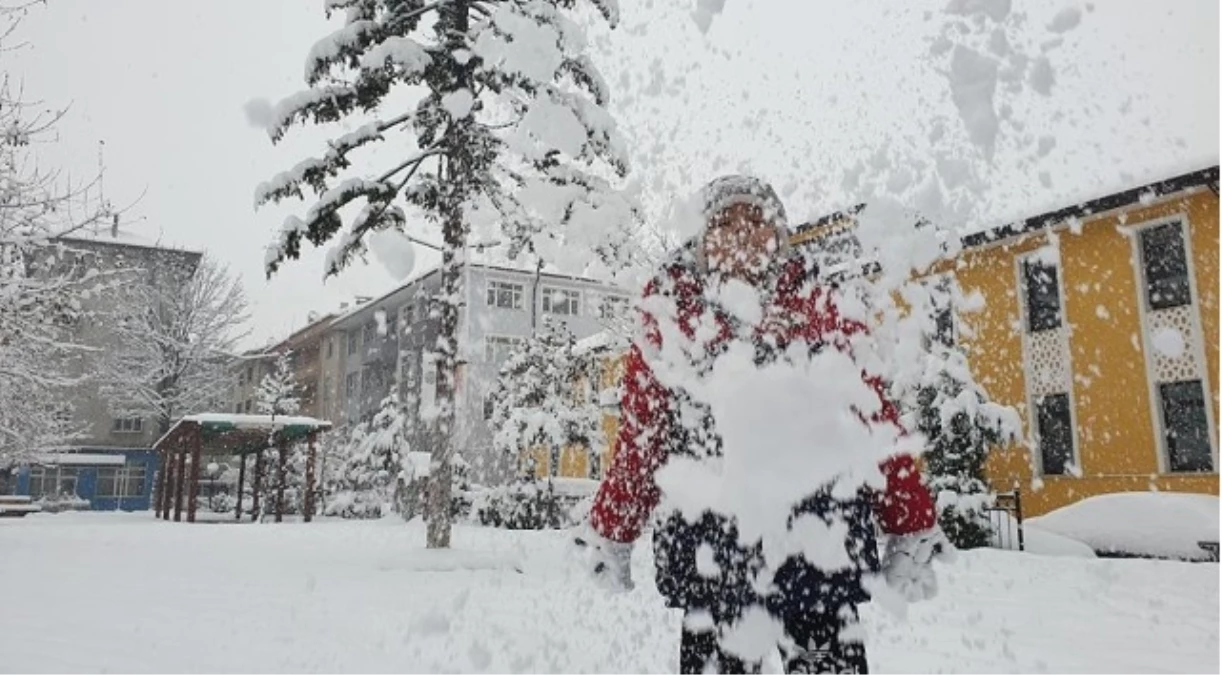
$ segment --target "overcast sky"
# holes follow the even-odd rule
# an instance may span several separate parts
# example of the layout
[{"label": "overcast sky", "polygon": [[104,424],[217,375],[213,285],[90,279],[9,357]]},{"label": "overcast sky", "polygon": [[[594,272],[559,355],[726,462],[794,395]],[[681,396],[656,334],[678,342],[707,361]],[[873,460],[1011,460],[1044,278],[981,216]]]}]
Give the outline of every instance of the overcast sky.
[{"label": "overcast sky", "polygon": [[[53,0],[32,10],[18,34],[29,46],[4,56],[3,69],[24,80],[26,97],[71,110],[59,128],[59,141],[42,148],[45,162],[85,176],[96,169],[98,141],[105,141],[105,196],[120,205],[147,194],[125,217],[131,230],[165,242],[207,251],[242,275],[253,303],[256,340],[283,335],[303,324],[309,311],[330,311],[357,294],[378,295],[394,281],[374,259],[323,283],[321,252],[311,251],[267,282],[262,271],[264,248],[290,208],[252,209],[256,184],[321,149],[325,133],[299,132],[277,148],[245,119],[243,104],[259,97],[275,100],[300,88],[307,49],[337,24],[325,21],[321,0]],[[806,0],[732,0],[705,35],[688,16],[696,0],[622,1],[625,21],[618,31],[593,30],[594,56],[618,97],[615,112],[634,152],[634,177],[653,210],[721,172],[752,170],[779,186],[794,216],[805,219],[843,207],[852,198],[840,186],[844,171],[885,144],[919,146],[924,121],[952,110],[946,82],[924,57],[939,22],[925,15],[945,3],[813,2]],[[1051,96],[1013,100],[1018,119],[1034,132],[1055,137],[1057,147],[1034,168],[1018,147],[1000,150],[990,171],[987,217],[999,220],[1028,215],[1117,189],[1218,163],[1218,3],[1214,0],[1182,0],[1174,3],[1104,0],[1094,4],[1051,56],[1057,77]],[[1035,41],[1060,9],[1086,4],[1015,0]]]}]

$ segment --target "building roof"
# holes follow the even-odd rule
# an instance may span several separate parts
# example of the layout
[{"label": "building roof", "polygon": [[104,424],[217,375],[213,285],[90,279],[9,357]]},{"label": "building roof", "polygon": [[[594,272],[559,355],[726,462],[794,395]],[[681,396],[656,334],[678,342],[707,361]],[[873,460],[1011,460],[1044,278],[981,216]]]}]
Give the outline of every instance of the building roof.
[{"label": "building roof", "polygon": [[1172,194],[1209,188],[1218,193],[1219,165],[1209,167],[1108,195],[1031,217],[1019,222],[1007,224],[964,236],[962,240],[964,248],[973,248],[1042,230],[1061,222],[1087,218],[1100,213],[1160,198]]},{"label": "building roof", "polygon": [[203,252],[172,245],[166,243],[159,238],[153,239],[125,227],[118,228],[99,225],[95,227],[82,227],[56,237],[56,239],[108,245],[143,248],[184,253],[198,256],[202,256]]},{"label": "building roof", "polygon": [[167,432],[153,444],[154,449],[175,452],[190,448],[191,436],[198,428],[203,451],[210,453],[223,452],[235,454],[253,452],[270,447],[276,440],[295,441],[308,437],[312,433],[332,428],[331,422],[303,416],[230,414],[226,413],[203,413],[184,417],[175,422]]},{"label": "building roof", "polygon": [[[1097,214],[1183,192],[1191,192],[1208,188],[1218,192],[1219,165],[1205,168],[1043,213],[1018,221],[967,233],[960,238],[964,249],[975,248],[1040,231],[1069,220],[1088,218]],[[794,228],[791,236],[795,239],[808,240],[817,236],[820,231],[829,231],[839,225],[849,222],[866,207],[865,203],[834,212]]]}]

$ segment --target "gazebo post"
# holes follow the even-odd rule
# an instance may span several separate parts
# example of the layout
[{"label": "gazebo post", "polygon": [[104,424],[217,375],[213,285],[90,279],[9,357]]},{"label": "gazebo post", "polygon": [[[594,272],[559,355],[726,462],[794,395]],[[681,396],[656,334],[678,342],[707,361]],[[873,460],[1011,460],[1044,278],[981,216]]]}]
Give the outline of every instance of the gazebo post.
[{"label": "gazebo post", "polygon": [[310,431],[307,437],[308,446],[305,473],[304,518],[304,522],[311,523],[315,505],[315,480],[316,442],[317,431]]},{"label": "gazebo post", "polygon": [[194,427],[190,436],[191,460],[191,470],[190,483],[188,487],[188,522],[195,522],[197,509],[198,487],[201,471],[202,425],[197,423]]},{"label": "gazebo post", "polygon": [[157,475],[157,485],[155,507],[155,517],[161,518],[164,510],[164,505],[165,501],[164,496],[167,482],[166,477],[166,472],[168,468],[166,460],[167,456],[164,450],[159,450],[159,465]]},{"label": "gazebo post", "polygon": [[251,516],[252,522],[257,521],[260,507],[259,499],[263,481],[263,455],[262,448],[255,453],[254,479],[252,485],[252,512]]},{"label": "gazebo post", "polygon": [[239,454],[239,474],[237,488],[237,497],[235,511],[235,520],[240,521],[242,512],[242,502],[245,479],[246,463],[246,454]]},{"label": "gazebo post", "polygon": [[186,470],[186,455],[185,448],[181,447],[181,444],[177,444],[177,465],[175,471],[174,514],[174,521],[178,522],[181,521],[184,495],[184,482]]},{"label": "gazebo post", "polygon": [[286,479],[287,443],[282,433],[277,443],[278,455],[277,461],[278,465],[278,476],[275,509],[275,522],[279,523],[283,521],[284,503],[284,495]]}]

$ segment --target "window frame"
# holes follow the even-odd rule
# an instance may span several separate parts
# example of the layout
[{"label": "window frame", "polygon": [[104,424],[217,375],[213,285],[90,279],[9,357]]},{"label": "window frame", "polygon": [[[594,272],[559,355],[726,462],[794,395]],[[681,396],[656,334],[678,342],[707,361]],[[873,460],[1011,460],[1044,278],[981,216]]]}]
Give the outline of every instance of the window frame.
[{"label": "window frame", "polygon": [[138,434],[143,433],[143,418],[139,416],[132,416],[128,417],[116,417],[112,418],[112,424],[111,433],[120,434]]},{"label": "window frame", "polygon": [[[540,307],[542,313],[558,316],[569,316],[574,317],[581,316],[581,290],[555,286],[542,285],[540,296]],[[564,296],[565,300],[563,306],[567,308],[571,307],[573,311],[559,312],[555,310],[557,306],[551,298],[557,294]]]},{"label": "window frame", "polygon": [[[497,310],[524,311],[525,285],[519,282],[500,279],[487,279],[485,286],[485,298],[487,307]],[[506,292],[510,300],[508,305],[500,304]]]},{"label": "window frame", "polygon": [[[1217,472],[1208,409],[1210,405],[1209,396],[1206,390],[1207,384],[1202,378],[1157,383],[1157,405],[1160,418],[1160,426],[1162,445],[1162,457],[1168,473],[1186,475],[1209,474]],[[1166,396],[1168,388],[1196,385],[1196,390],[1200,395],[1200,416],[1203,426],[1206,457],[1208,464],[1207,468],[1201,469],[1176,467],[1175,462],[1174,441],[1177,430],[1172,428],[1169,418],[1168,404],[1172,401]]]},{"label": "window frame", "polygon": [[[484,336],[484,358],[485,362],[500,365],[508,358],[510,352],[515,348],[519,347],[525,342],[525,338],[519,336],[515,336],[498,334],[488,334]],[[495,354],[495,349],[494,344],[498,344],[506,349],[505,358],[498,360],[494,358]]]},{"label": "window frame", "polygon": [[[1064,281],[1062,267],[1059,263],[1050,264],[1038,259],[1038,255],[1029,255],[1020,260],[1021,300],[1023,307],[1024,330],[1029,334],[1034,334],[1062,328],[1065,324],[1065,300],[1063,290]],[[1032,302],[1033,296],[1031,281],[1032,277],[1030,270],[1036,265],[1051,270],[1053,276],[1051,297],[1056,298],[1055,319],[1055,324],[1036,323],[1040,316],[1036,311],[1036,304]]]},{"label": "window frame", "polygon": [[[1192,278],[1192,267],[1189,260],[1190,251],[1184,219],[1172,218],[1143,227],[1137,231],[1137,245],[1140,268],[1141,293],[1148,309],[1158,311],[1193,305],[1195,300]],[[1148,238],[1157,232],[1174,230],[1177,235],[1183,271],[1182,275],[1153,279],[1150,274],[1151,268],[1147,247]],[[1156,300],[1153,296],[1152,283],[1172,279],[1177,279],[1182,276],[1183,281],[1182,292],[1187,297],[1182,299]]]},{"label": "window frame", "polygon": [[[1059,476],[1074,475],[1069,467],[1081,468],[1077,461],[1076,432],[1073,408],[1073,398],[1069,392],[1058,392],[1039,396],[1033,401],[1034,423],[1036,442],[1040,463],[1040,472],[1042,476]],[[1062,462],[1060,471],[1054,472],[1049,471],[1048,462],[1048,455],[1044,441],[1052,436],[1045,433],[1044,422],[1045,403],[1050,399],[1063,400],[1064,404],[1068,446],[1066,455]]]},{"label": "window frame", "polygon": [[[620,319],[626,316],[630,310],[631,302],[627,296],[611,294],[604,294],[599,302],[598,311],[599,318],[603,320],[615,320]],[[619,305],[618,311],[614,311],[610,308],[614,305]]]}]

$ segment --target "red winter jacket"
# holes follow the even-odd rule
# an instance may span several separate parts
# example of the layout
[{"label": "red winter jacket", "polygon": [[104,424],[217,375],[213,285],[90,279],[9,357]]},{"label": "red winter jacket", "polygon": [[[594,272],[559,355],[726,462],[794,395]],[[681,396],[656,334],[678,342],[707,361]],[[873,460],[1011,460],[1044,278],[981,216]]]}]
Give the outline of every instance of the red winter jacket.
[{"label": "red winter jacket", "polygon": [[[638,345],[634,344],[626,358],[617,451],[596,495],[591,514],[591,524],[597,533],[613,542],[632,542],[638,538],[661,495],[653,476],[666,461],[667,412],[673,404],[674,394],[655,378]],[[861,323],[842,318],[830,294],[819,288],[803,293],[804,268],[796,263],[787,266],[778,283],[772,306],[765,315],[786,317],[782,329],[756,328],[757,334],[769,333],[783,344],[799,339],[817,345],[826,342],[847,350],[846,336],[867,330]],[[895,455],[880,464],[888,487],[874,498],[874,510],[885,534],[910,534],[930,529],[936,522],[935,506],[910,455]],[[694,337],[693,321],[698,314],[703,288],[695,274],[687,267],[676,265],[667,270],[674,289],[680,328],[690,340]],[[885,397],[882,379],[862,374],[878,393],[883,407],[870,421],[899,424],[898,408]],[[643,312],[646,337],[655,349],[662,344],[655,317]],[[645,298],[657,293],[659,286],[657,278],[645,288]],[[725,323],[715,341],[728,339],[731,331]]]}]

